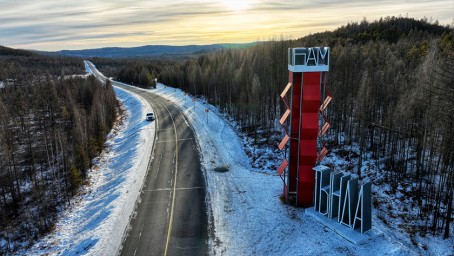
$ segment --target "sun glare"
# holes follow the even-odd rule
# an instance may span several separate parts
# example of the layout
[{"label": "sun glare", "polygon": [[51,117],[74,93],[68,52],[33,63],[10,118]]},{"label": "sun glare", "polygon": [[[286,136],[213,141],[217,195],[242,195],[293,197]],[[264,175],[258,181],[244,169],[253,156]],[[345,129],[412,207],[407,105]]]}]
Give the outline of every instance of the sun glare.
[{"label": "sun glare", "polygon": [[224,0],[222,1],[227,8],[233,11],[242,11],[248,9],[250,5],[248,1],[246,0]]}]

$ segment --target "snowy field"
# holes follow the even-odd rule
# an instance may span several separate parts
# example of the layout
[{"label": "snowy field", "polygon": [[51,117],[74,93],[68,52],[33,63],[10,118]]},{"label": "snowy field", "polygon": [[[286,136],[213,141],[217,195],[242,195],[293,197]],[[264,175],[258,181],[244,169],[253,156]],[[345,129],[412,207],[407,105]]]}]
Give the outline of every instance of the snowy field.
[{"label": "snowy field", "polygon": [[118,252],[122,237],[134,208],[135,202],[142,186],[149,162],[155,135],[155,123],[145,121],[145,112],[152,112],[151,106],[147,101],[119,88],[114,87],[115,93],[125,109],[125,114],[110,133],[105,149],[95,161],[94,165],[89,172],[89,184],[81,188],[79,195],[72,199],[72,205],[60,214],[55,230],[35,244],[30,250],[17,253],[22,255],[114,255]]}]

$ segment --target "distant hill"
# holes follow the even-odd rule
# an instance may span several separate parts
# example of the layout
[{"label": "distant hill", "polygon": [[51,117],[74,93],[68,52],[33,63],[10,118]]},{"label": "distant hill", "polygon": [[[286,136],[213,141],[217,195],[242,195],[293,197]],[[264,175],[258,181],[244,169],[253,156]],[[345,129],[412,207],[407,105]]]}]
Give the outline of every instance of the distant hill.
[{"label": "distant hill", "polygon": [[72,56],[85,58],[96,57],[113,58],[136,57],[144,57],[164,55],[176,55],[197,54],[206,53],[227,48],[244,48],[258,44],[254,42],[253,43],[239,44],[222,44],[200,45],[171,46],[167,45],[151,45],[136,47],[127,48],[117,47],[111,47],[94,49],[76,50],[66,50],[58,51],[57,53],[68,56]]},{"label": "distant hill", "polygon": [[5,47],[0,45],[0,56],[33,56],[36,54],[30,51],[18,49],[8,48],[10,47]]},{"label": "distant hill", "polygon": [[12,79],[18,80],[26,78],[48,76],[59,76],[81,74],[85,74],[85,69],[83,63],[80,58],[62,55],[55,53],[41,52],[28,50],[16,49],[11,48],[0,45],[0,82]]}]

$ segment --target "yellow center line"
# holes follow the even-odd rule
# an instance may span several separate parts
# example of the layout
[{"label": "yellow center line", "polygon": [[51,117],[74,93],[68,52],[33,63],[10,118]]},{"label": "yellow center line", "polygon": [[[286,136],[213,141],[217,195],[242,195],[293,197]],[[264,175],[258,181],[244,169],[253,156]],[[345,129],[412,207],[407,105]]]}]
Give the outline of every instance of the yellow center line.
[{"label": "yellow center line", "polygon": [[166,106],[163,104],[170,116],[172,120],[174,128],[175,134],[175,146],[176,144],[175,151],[175,160],[176,158],[175,167],[175,171],[173,188],[172,195],[172,202],[170,210],[170,214],[169,227],[168,227],[166,243],[165,247],[164,256],[167,256],[168,251],[168,247],[170,239],[171,232],[173,221],[173,216],[175,201],[175,196],[177,179],[178,167],[178,137],[175,122],[172,115]]}]

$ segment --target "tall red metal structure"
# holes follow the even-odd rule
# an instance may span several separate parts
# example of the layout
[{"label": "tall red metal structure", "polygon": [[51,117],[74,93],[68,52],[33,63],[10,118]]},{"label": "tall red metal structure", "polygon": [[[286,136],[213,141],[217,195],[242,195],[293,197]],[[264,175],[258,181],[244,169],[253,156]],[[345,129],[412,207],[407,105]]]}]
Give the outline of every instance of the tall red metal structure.
[{"label": "tall red metal structure", "polygon": [[[328,151],[323,142],[321,151],[317,153],[317,139],[322,137],[330,127],[330,123],[326,116],[326,110],[332,98],[325,84],[326,73],[329,71],[329,56],[330,50],[327,46],[323,48],[317,47],[311,48],[289,48],[289,60],[288,67],[289,71],[288,84],[280,95],[286,105],[286,109],[280,121],[285,131],[285,135],[279,146],[279,150],[286,150],[285,158],[278,169],[278,173],[282,178],[284,182],[284,197],[287,203],[303,207],[309,207],[313,205],[315,181],[315,174],[312,168],[321,161]],[[289,92],[290,105],[287,100]],[[319,119],[321,124],[319,129]]]}]

